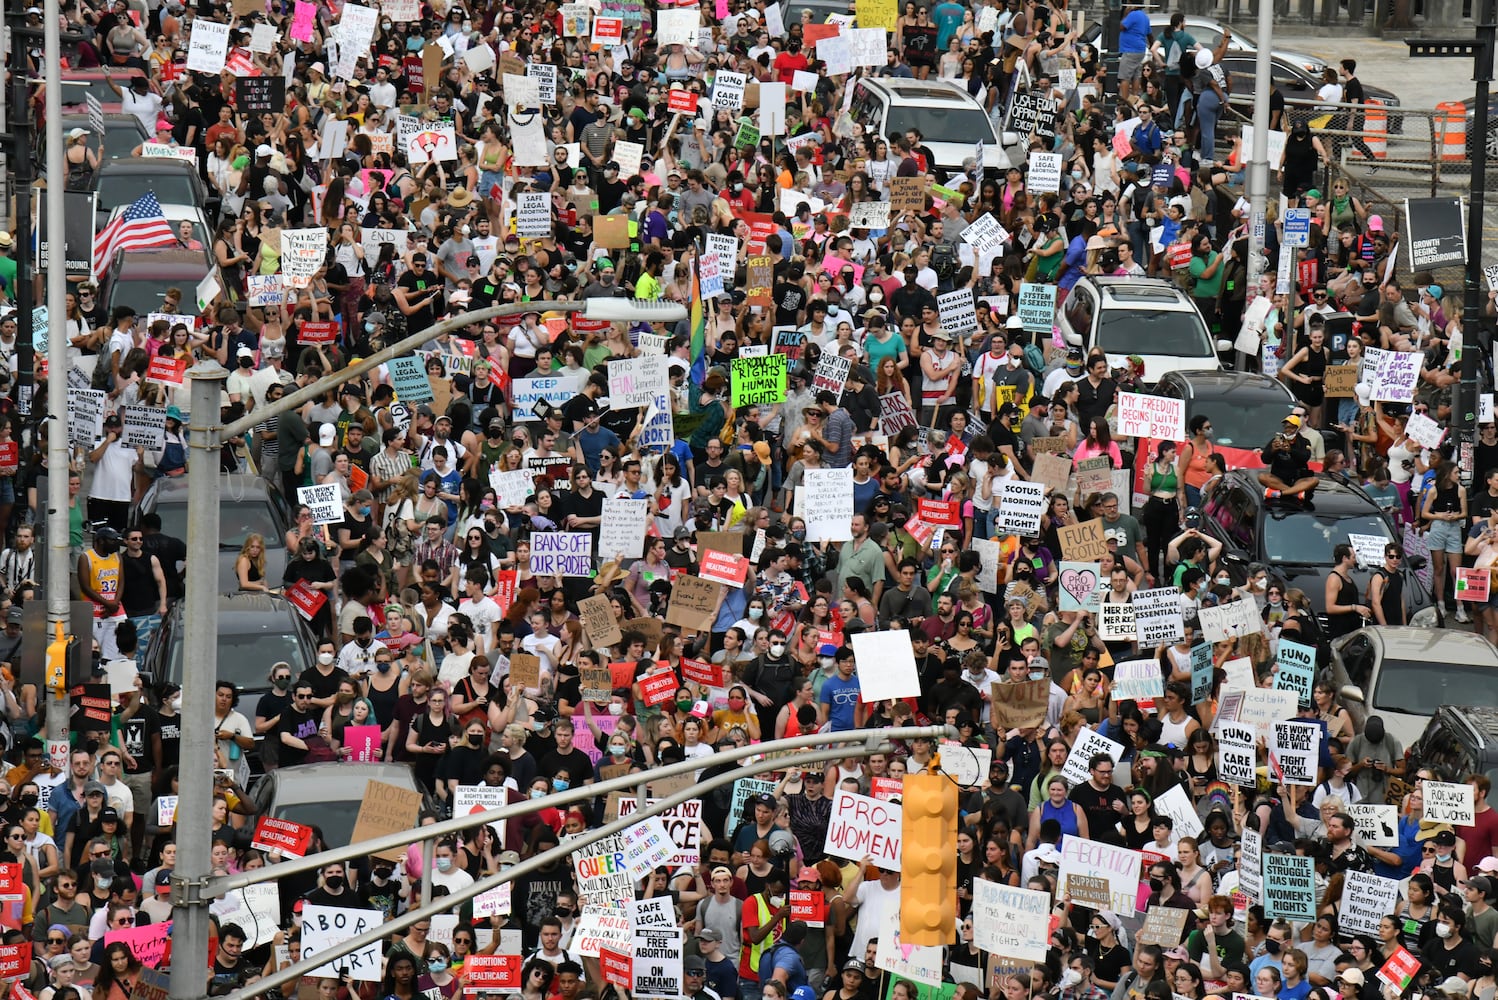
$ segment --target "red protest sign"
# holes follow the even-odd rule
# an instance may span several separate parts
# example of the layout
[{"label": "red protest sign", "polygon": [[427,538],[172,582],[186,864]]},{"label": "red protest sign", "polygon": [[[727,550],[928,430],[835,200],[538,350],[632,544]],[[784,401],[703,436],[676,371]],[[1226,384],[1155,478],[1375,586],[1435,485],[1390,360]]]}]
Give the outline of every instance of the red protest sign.
[{"label": "red protest sign", "polygon": [[808,926],[819,927],[825,925],[826,901],[821,891],[793,889],[788,893],[791,906],[791,919],[805,922]]},{"label": "red protest sign", "polygon": [[928,546],[935,534],[935,526],[923,521],[918,515],[912,515],[905,524],[904,528],[923,549]]},{"label": "red protest sign", "polygon": [[520,974],[522,960],[520,956],[502,955],[475,955],[466,957],[463,968],[465,994],[505,990],[519,990],[521,985]]},{"label": "red protest sign", "polygon": [[327,596],[325,592],[313,589],[301,580],[284,588],[283,594],[286,598],[306,620],[312,620],[327,600]]},{"label": "red protest sign", "polygon": [[595,19],[593,29],[593,42],[600,44],[618,43],[622,41],[624,22],[622,17],[602,16]]},{"label": "red protest sign", "polygon": [[307,321],[302,323],[298,329],[297,338],[300,343],[330,343],[336,339],[339,329],[339,324],[335,321]]},{"label": "red protest sign", "polygon": [[903,782],[899,778],[875,776],[871,778],[871,797],[883,800],[889,800],[903,795]]},{"label": "red protest sign", "polygon": [[150,359],[146,375],[146,380],[171,385],[179,386],[183,384],[187,360],[167,357],[159,355]]},{"label": "red protest sign", "polygon": [[1457,567],[1456,596],[1458,600],[1486,603],[1489,599],[1490,581],[1490,570],[1486,568],[1471,568]]},{"label": "red protest sign", "polygon": [[518,570],[509,570],[496,572],[495,591],[492,597],[498,605],[502,614],[507,613],[515,598],[518,587]]},{"label": "red protest sign", "polygon": [[352,490],[355,491],[368,488],[369,474],[355,465],[350,465],[349,472],[349,484]]},{"label": "red protest sign", "polygon": [[732,555],[712,550],[706,550],[700,553],[701,557],[698,577],[731,586],[737,587],[742,585],[745,575],[749,568],[749,560],[741,555]]},{"label": "red protest sign", "polygon": [[32,946],[30,942],[23,942],[0,946],[0,979],[12,979],[29,976],[32,959]]},{"label": "red protest sign", "polygon": [[687,114],[695,114],[700,96],[691,91],[680,89],[673,89],[668,92],[668,110],[674,113]]},{"label": "red protest sign", "polygon": [[723,687],[725,683],[723,665],[684,657],[680,661],[681,672],[684,679],[712,687]]},{"label": "red protest sign", "polygon": [[605,981],[619,988],[633,989],[632,957],[600,947],[599,952],[599,959]]},{"label": "red protest sign", "polygon": [[674,672],[668,670],[647,675],[639,680],[642,700],[647,707],[653,707],[671,701],[679,685]]},{"label": "red protest sign", "polygon": [[284,855],[303,857],[310,844],[313,832],[310,827],[291,821],[266,816],[262,816],[256,826],[252,841],[252,848],[268,851],[278,851]]},{"label": "red protest sign", "polygon": [[1379,980],[1399,991],[1403,991],[1413,979],[1420,967],[1420,962],[1406,949],[1400,946],[1384,965],[1380,967],[1376,974]]},{"label": "red protest sign", "polygon": [[957,529],[961,527],[960,510],[960,500],[945,501],[921,499],[917,501],[916,516],[922,521],[933,526]]},{"label": "red protest sign", "polygon": [[841,26],[837,24],[805,24],[803,28],[803,40],[809,46],[813,46],[822,39],[839,35]]},{"label": "red protest sign", "polygon": [[23,899],[23,869],[21,864],[17,863],[0,864],[0,900],[14,901]]},{"label": "red protest sign", "polygon": [[1172,269],[1184,269],[1189,267],[1192,254],[1191,244],[1187,241],[1170,245],[1167,249],[1167,257],[1169,265]]},{"label": "red protest sign", "polygon": [[14,441],[0,442],[0,473],[13,473],[18,470],[19,460],[18,443]]}]

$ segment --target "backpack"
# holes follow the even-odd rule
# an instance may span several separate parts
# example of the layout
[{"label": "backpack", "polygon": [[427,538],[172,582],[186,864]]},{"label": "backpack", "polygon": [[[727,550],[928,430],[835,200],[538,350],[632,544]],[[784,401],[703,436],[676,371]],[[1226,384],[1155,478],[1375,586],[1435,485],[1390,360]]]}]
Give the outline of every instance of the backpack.
[{"label": "backpack", "polygon": [[1035,376],[1042,376],[1045,372],[1045,360],[1043,351],[1033,342],[1025,345],[1023,354],[1025,367]]},{"label": "backpack", "polygon": [[96,361],[90,379],[90,388],[96,390],[111,391],[114,386],[114,380],[111,368],[111,359],[114,354],[106,349],[96,355]]}]

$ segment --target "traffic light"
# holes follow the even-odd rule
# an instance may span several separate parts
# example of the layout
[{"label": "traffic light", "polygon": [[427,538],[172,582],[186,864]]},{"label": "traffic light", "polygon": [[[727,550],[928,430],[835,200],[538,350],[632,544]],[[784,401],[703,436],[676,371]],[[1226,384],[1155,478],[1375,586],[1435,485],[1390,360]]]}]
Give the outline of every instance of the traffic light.
[{"label": "traffic light", "polygon": [[902,800],[901,889],[901,943],[928,946],[945,946],[954,942],[956,934],[957,887],[956,872],[956,840],[958,817],[958,794],[956,784],[947,776],[939,774],[910,774],[905,777]]}]

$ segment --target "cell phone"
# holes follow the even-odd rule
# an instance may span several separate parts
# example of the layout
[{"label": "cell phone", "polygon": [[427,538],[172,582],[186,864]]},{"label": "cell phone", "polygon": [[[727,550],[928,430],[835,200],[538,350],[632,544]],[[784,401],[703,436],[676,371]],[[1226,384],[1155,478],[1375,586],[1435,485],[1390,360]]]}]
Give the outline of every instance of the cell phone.
[{"label": "cell phone", "polygon": [[232,780],[232,772],[228,769],[215,769],[215,779],[220,782],[227,783]]}]

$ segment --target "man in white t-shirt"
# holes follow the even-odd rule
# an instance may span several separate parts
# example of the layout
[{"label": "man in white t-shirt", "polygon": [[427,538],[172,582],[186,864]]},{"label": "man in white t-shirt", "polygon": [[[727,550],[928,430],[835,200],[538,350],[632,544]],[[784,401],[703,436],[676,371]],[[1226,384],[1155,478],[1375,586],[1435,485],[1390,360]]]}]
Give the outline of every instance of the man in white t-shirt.
[{"label": "man in white t-shirt", "polygon": [[[898,912],[901,896],[900,873],[881,868],[878,880],[873,882],[865,881],[859,885],[852,901],[859,917],[853,939],[848,954],[855,957],[862,957],[869,941],[878,937],[889,912]],[[872,863],[867,855],[862,862],[863,866]]]},{"label": "man in white t-shirt", "polygon": [[486,576],[482,569],[476,567],[470,570],[464,581],[466,597],[458,605],[458,612],[468,616],[473,625],[476,641],[474,650],[483,655],[496,644],[496,626],[503,616],[499,605],[484,593],[483,586]]},{"label": "man in white t-shirt", "polygon": [[373,671],[376,654],[387,649],[386,645],[374,637],[372,620],[367,614],[356,617],[352,622],[353,638],[343,645],[338,654],[337,663],[339,667],[352,677],[361,677]]}]

